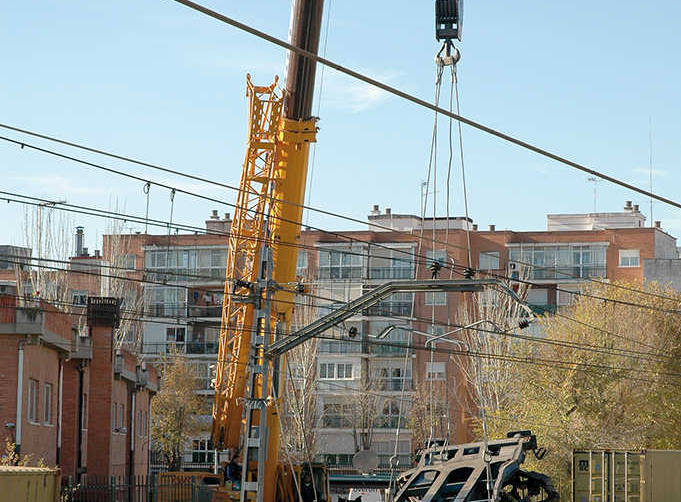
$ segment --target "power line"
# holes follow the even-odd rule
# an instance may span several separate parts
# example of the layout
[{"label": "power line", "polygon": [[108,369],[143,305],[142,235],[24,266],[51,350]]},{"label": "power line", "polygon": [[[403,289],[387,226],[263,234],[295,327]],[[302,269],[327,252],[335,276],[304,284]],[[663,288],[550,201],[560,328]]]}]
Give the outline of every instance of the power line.
[{"label": "power line", "polygon": [[[552,359],[514,355],[505,355],[478,351],[454,349],[445,349],[440,347],[432,348],[414,344],[407,344],[396,342],[348,339],[347,341],[354,343],[359,343],[377,346],[381,346],[441,353],[451,355],[456,355],[524,364],[542,366],[574,371],[574,370],[585,371],[591,370],[598,371],[620,371],[632,374],[649,374],[659,376],[665,376],[681,378],[681,373],[664,372],[646,369],[640,369],[579,361]],[[629,376],[619,375],[618,378],[667,385],[678,385],[673,383]],[[61,315],[83,315],[81,314],[58,311],[50,311],[42,309],[31,309],[33,310]],[[315,339],[338,341],[338,338],[319,335],[314,335]],[[125,320],[148,322],[144,318],[121,318]],[[22,309],[18,306],[4,306],[2,308]],[[163,324],[169,324],[150,320],[149,322],[157,322]]]},{"label": "power line", "polygon": [[538,154],[589,174],[593,176],[597,176],[607,181],[681,209],[681,203],[671,200],[625,182],[548,151],[532,144],[432,104],[422,99],[348,68],[318,55],[295,46],[289,43],[194,2],[187,0],[174,0],[174,1],[236,28],[303,56],[315,62],[323,64],[349,76],[440,114],[447,116],[481,131]]},{"label": "power line", "polygon": [[[9,129],[78,148],[149,167],[173,174],[239,191],[239,188],[152,164],[70,142],[0,123],[0,127]],[[150,181],[134,175],[102,166],[94,163],[35,146],[16,140],[0,136],[0,139],[19,145],[35,149],[41,152],[57,156],[103,170],[150,184],[155,184],[164,188],[181,192],[193,196],[233,207],[237,207],[235,204],[205,196],[160,183]],[[341,233],[308,226],[308,228],[345,239],[351,243],[356,242],[387,249],[414,257],[418,256],[428,262],[428,256],[419,255],[400,249],[393,248],[374,242],[351,237]],[[276,199],[278,201],[295,205],[350,221],[366,224],[385,230],[408,235],[413,238],[411,233],[395,229],[372,222],[366,222],[339,214],[284,200]],[[626,289],[644,294],[674,300],[665,296],[591,278],[583,278],[560,271],[555,272],[567,277],[594,282],[616,288]],[[467,250],[469,247],[433,239],[433,243],[441,244],[448,248]],[[540,270],[551,268],[513,260],[517,263]],[[190,231],[199,228],[188,225],[174,226],[168,228],[176,228]],[[282,242],[281,245],[291,245],[303,247],[303,245]],[[295,222],[277,217],[283,221],[299,224],[303,222]],[[145,218],[142,222],[147,223],[155,220]],[[580,294],[569,290],[560,290],[572,294]],[[142,219],[141,217],[129,215],[129,219],[135,218]],[[170,224],[164,221],[162,226],[166,227]],[[337,251],[346,254],[352,254],[352,252]],[[62,205],[76,207],[65,203],[59,203]],[[491,251],[480,253],[484,254],[495,253]],[[53,202],[41,198],[42,202]],[[111,214],[107,211],[96,209],[99,211]],[[367,254],[357,253],[363,256],[370,256]],[[22,195],[12,194],[16,196],[27,197]],[[390,258],[395,261],[401,258]],[[424,239],[421,235],[418,239]],[[9,194],[9,192],[0,192]],[[317,249],[308,247],[308,249]]]},{"label": "power line", "polygon": [[[173,191],[178,191],[182,193],[233,207],[237,207],[235,204],[191,192],[160,183],[150,181],[137,176],[87,161],[59,153],[51,150],[45,149],[16,140],[0,136],[0,139],[22,146],[22,149],[25,146],[41,152],[57,156],[69,160],[103,170],[139,181],[143,181],[147,184],[154,184]],[[212,181],[182,173],[139,161],[135,161],[126,157],[118,156],[115,154],[111,154],[54,138],[52,138],[39,134],[5,125],[0,124],[0,126],[41,137],[91,151],[108,155],[132,162],[181,175],[209,183]],[[347,240],[351,244],[354,242],[387,249],[391,251],[406,254],[412,257],[421,257],[426,263],[430,262],[427,256],[419,255],[397,248],[393,248],[371,241],[351,237],[338,232],[329,231],[314,227],[307,227],[317,231],[335,236]],[[557,273],[573,278],[606,285],[609,287],[614,287],[636,291],[642,294],[655,296],[673,300],[674,299],[650,292],[635,289],[624,286],[597,280],[592,278],[581,278],[558,270]],[[168,222],[161,222],[160,226],[185,230],[194,231],[200,227],[195,227],[188,225],[173,225]],[[127,215],[124,219],[136,219],[138,223],[143,223],[147,224],[153,221],[159,222],[159,220],[153,220],[132,215]],[[455,248],[467,250],[467,247],[433,239],[433,243],[443,244],[447,248]],[[16,194],[9,192],[0,192],[1,193],[37,200],[44,202],[54,202],[54,201]],[[549,267],[544,267],[514,260],[516,262],[532,268],[540,269],[552,269]],[[369,224],[385,229],[410,235],[413,239],[413,235],[404,231],[396,230],[369,222]],[[334,213],[323,211],[327,214],[354,221],[360,222],[361,221]],[[287,245],[302,248],[306,248],[303,244],[280,242],[281,245]],[[579,295],[582,293],[561,289],[556,289],[574,295]],[[59,206],[82,207],[63,203],[53,207],[59,208]],[[113,212],[97,209],[93,210],[108,214],[115,214]],[[219,185],[238,190],[238,188],[233,187],[216,182],[212,182]],[[526,280],[525,283],[536,286],[542,286]],[[352,251],[339,251],[337,252],[348,254],[353,254]],[[298,224],[302,222],[295,222],[277,217],[283,221],[292,222]],[[364,256],[371,256],[367,253],[355,253]],[[391,258],[391,260],[400,261],[400,258]],[[210,232],[200,229],[203,233],[216,233]],[[258,239],[257,237],[248,236],[247,238]],[[496,276],[514,280],[506,276]],[[307,247],[307,249],[318,250],[315,248],[311,247]],[[26,203],[21,201],[13,200],[13,202],[17,202]],[[423,235],[416,238],[423,239]],[[220,234],[229,235],[228,233],[218,233]],[[4,200],[10,201],[10,199],[4,198]],[[442,268],[448,268],[447,265]],[[452,267],[456,267],[455,263]]]},{"label": "power line", "polygon": [[[561,291],[576,296],[582,296],[609,302],[632,306],[665,313],[677,314],[681,314],[681,311],[673,310],[661,309],[657,307],[604,297],[581,292],[577,292],[556,287],[556,291]],[[132,215],[126,215],[97,209],[96,211],[106,213],[110,216],[95,214],[91,214],[94,216],[117,219],[131,220],[135,218],[142,218]],[[498,278],[527,284],[533,286],[539,286],[534,282],[511,278],[507,276],[496,274],[486,271],[479,270],[479,272]],[[297,244],[281,243],[285,245],[289,244],[295,247],[304,248],[316,251],[318,249],[313,247]],[[158,220],[147,220],[154,225],[167,226],[169,222],[158,222]],[[165,286],[191,288],[184,286],[177,286],[163,282],[155,282],[156,284]],[[46,199],[42,199],[28,196],[19,195],[17,196],[30,198],[44,202],[51,202]],[[674,301],[679,301],[673,298],[650,293],[652,295]],[[633,290],[643,294],[649,294],[648,292],[632,288],[628,288],[623,286],[623,288]],[[55,205],[54,208],[67,211],[68,209],[60,207],[61,205],[72,206],[68,204]],[[347,253],[370,257],[370,254],[349,252]],[[213,231],[207,233],[217,233],[221,235],[230,235],[225,232],[217,232]],[[123,278],[119,276],[111,276],[118,279],[128,280],[131,278]],[[204,289],[206,291],[220,293],[222,291]],[[15,200],[15,202],[26,203],[25,201],[21,201]],[[161,276],[164,272],[156,272]],[[184,225],[177,228],[189,227]],[[150,283],[155,283],[152,281],[144,281]],[[456,268],[456,263],[451,267]],[[37,205],[34,202],[28,204]],[[115,214],[121,214],[116,218]],[[606,284],[617,285],[610,283],[601,283]],[[72,212],[83,212],[75,210]],[[465,270],[464,266],[459,267]],[[84,273],[82,270],[77,273]],[[202,228],[201,232],[206,232]],[[0,193],[10,193],[4,192],[0,191]],[[456,272],[462,275],[462,272]],[[15,263],[19,265],[23,263]],[[195,289],[201,289],[197,287]]]}]

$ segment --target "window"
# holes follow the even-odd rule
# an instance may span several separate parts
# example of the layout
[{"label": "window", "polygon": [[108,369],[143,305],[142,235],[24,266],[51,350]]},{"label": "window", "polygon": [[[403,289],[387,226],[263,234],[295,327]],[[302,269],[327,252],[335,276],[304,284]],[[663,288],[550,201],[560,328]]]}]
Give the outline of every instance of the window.
[{"label": "window", "polygon": [[81,425],[81,429],[83,430],[87,430],[88,426],[88,415],[87,411],[88,401],[88,395],[87,393],[83,393],[83,403],[82,408]]},{"label": "window", "polygon": [[353,365],[350,363],[319,363],[319,379],[353,379],[352,371]]},{"label": "window", "polygon": [[351,379],[352,377],[352,364],[348,364],[340,363],[341,364],[337,364],[337,378],[340,379]]},{"label": "window", "polygon": [[526,300],[528,304],[533,305],[548,305],[548,289],[539,289],[533,287],[528,290]]},{"label": "window", "polygon": [[126,254],[123,258],[121,266],[126,269],[131,270],[135,270],[136,266],[136,255],[134,254]]},{"label": "window", "polygon": [[119,432],[123,432],[123,430],[122,430],[125,426],[125,407],[123,403],[119,403],[119,409],[118,418],[119,422],[118,425]]},{"label": "window", "polygon": [[441,381],[446,379],[445,362],[426,362],[426,380],[430,380]]},{"label": "window", "polygon": [[447,305],[447,296],[446,292],[425,292],[425,305],[430,306],[440,306]]},{"label": "window", "polygon": [[192,462],[197,463],[213,463],[214,457],[214,450],[212,442],[210,439],[200,439],[192,441]]},{"label": "window", "polygon": [[399,419],[400,413],[399,405],[397,400],[391,400],[393,399],[384,401],[381,415],[377,421],[377,426],[380,428],[397,428]]},{"label": "window", "polygon": [[369,279],[409,279],[414,277],[414,264],[412,258],[413,252],[413,248],[406,248],[390,249],[383,246],[370,249],[369,268]]},{"label": "window", "polygon": [[351,421],[350,417],[352,417],[353,413],[352,405],[348,403],[324,403],[323,406],[322,423],[325,428],[349,428],[351,425]]},{"label": "window", "polygon": [[319,279],[338,279],[361,278],[363,275],[364,262],[362,253],[365,251],[360,247],[355,246],[335,249],[319,249]]},{"label": "window", "polygon": [[520,277],[521,271],[527,270],[527,279],[566,279],[600,277],[606,277],[606,243],[593,244],[537,245],[531,244],[509,245],[509,262],[516,267],[512,272],[514,278]]},{"label": "window", "polygon": [[37,380],[33,379],[29,379],[28,386],[28,420],[33,423],[38,423],[38,396],[39,384]]},{"label": "window", "polygon": [[486,289],[476,294],[478,303],[480,307],[493,307],[498,305],[498,291],[491,289]]},{"label": "window", "polygon": [[46,383],[43,388],[43,422],[46,424],[52,424],[52,384]]},{"label": "window", "polygon": [[167,327],[166,330],[166,342],[173,342],[182,343],[185,341],[186,327]]},{"label": "window", "polygon": [[296,269],[298,273],[300,273],[305,272],[308,266],[308,255],[306,251],[301,250],[298,252],[297,259]]},{"label": "window", "polygon": [[489,251],[487,252],[481,252],[479,255],[479,269],[484,270],[499,270],[500,254],[498,251]]},{"label": "window", "polygon": [[72,293],[72,302],[74,305],[83,306],[87,305],[88,291],[86,290],[73,290]]},{"label": "window", "polygon": [[117,427],[118,417],[118,403],[114,402],[113,401],[112,406],[111,425],[112,431],[116,431]]},{"label": "window", "polygon": [[631,249],[627,250],[623,249],[619,251],[619,267],[640,267],[640,249]]}]

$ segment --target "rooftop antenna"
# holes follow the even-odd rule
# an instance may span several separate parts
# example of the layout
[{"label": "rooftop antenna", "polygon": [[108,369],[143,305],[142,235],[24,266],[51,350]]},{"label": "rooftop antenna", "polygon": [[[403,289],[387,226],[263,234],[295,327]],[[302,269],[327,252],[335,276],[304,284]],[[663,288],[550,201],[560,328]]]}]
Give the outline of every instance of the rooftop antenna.
[{"label": "rooftop antenna", "polygon": [[[649,116],[649,183],[650,193],[653,194],[653,167],[652,136],[652,118],[653,117]],[[654,198],[650,197],[650,226],[653,227],[654,226],[653,211],[653,199]]]},{"label": "rooftop antenna", "polygon": [[587,181],[592,182],[594,185],[594,207],[593,212],[596,213],[597,211],[597,185],[602,181],[604,181],[600,178],[596,177],[589,177],[588,176]]}]

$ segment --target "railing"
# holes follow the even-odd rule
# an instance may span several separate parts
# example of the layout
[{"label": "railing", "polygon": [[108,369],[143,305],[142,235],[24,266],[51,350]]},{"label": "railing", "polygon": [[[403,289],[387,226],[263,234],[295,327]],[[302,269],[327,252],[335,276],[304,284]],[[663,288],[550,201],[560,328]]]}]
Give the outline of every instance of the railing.
[{"label": "railing", "polygon": [[412,302],[383,302],[364,310],[363,316],[409,316],[411,313]]},{"label": "railing", "polygon": [[414,269],[410,267],[409,268],[403,267],[371,267],[369,270],[369,279],[414,279]]},{"label": "railing", "polygon": [[132,478],[114,477],[98,477],[87,475],[83,481],[78,482],[71,477],[62,479],[61,501],[66,502],[200,502],[206,500],[212,500],[212,494],[214,478],[207,480],[189,474],[186,476],[170,477],[162,476],[136,476]]},{"label": "railing", "polygon": [[217,354],[218,348],[218,341],[189,341],[187,342],[177,342],[155,343],[144,343],[142,347],[142,353],[147,354],[165,354],[175,352],[180,354],[197,355],[208,355]]},{"label": "railing", "polygon": [[409,391],[413,390],[413,380],[409,379],[404,379],[396,377],[397,378],[380,379],[376,381],[374,389],[381,391],[401,391],[404,385],[404,390]]},{"label": "railing", "polygon": [[560,280],[583,279],[606,276],[606,265],[583,265],[556,267],[558,266],[545,266],[535,265],[529,271],[529,279],[538,280]]}]

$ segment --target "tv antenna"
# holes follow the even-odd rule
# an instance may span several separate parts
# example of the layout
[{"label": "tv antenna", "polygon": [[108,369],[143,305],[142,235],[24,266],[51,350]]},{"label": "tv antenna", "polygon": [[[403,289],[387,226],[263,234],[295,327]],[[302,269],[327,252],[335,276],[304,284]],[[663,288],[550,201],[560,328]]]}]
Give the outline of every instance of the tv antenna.
[{"label": "tv antenna", "polygon": [[596,177],[589,177],[588,176],[587,181],[592,182],[594,185],[594,203],[593,212],[596,213],[597,211],[597,189],[598,183],[604,181],[600,178]]}]

